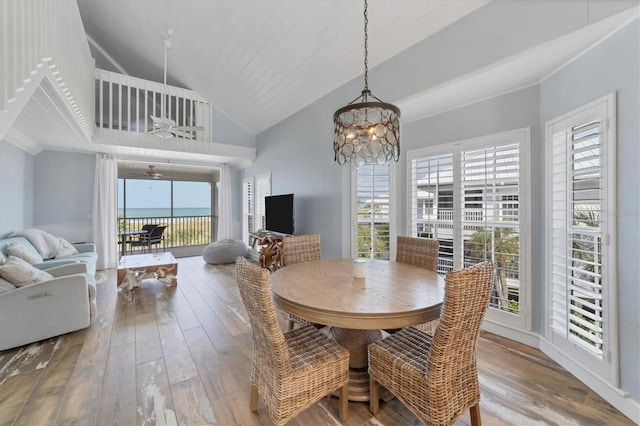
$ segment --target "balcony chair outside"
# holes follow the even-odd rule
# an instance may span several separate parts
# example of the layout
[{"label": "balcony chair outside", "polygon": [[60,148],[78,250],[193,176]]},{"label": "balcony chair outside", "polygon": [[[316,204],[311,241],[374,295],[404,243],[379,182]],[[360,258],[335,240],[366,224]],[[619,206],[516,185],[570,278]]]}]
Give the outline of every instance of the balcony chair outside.
[{"label": "balcony chair outside", "polygon": [[139,247],[146,248],[146,252],[151,252],[152,245],[158,245],[162,243],[164,239],[163,235],[164,231],[167,227],[165,226],[156,226],[147,234],[141,235],[139,240],[130,242],[130,244],[133,251],[133,247]]}]

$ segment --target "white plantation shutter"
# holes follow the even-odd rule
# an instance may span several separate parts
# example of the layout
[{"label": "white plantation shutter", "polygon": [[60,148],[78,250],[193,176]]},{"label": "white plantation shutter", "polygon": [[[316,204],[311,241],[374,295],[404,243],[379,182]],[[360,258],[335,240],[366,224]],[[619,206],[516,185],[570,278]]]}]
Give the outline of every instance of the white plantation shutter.
[{"label": "white plantation shutter", "polygon": [[266,172],[265,174],[257,175],[255,179],[255,185],[254,224],[254,230],[256,231],[265,229],[266,225],[265,218],[265,204],[264,197],[271,195],[271,174]]},{"label": "white plantation shutter", "polygon": [[356,222],[357,226],[356,235],[357,257],[363,257],[381,259],[389,259],[390,239],[390,168],[388,164],[381,165],[375,164],[365,164],[358,167],[356,172]]},{"label": "white plantation shutter", "polygon": [[550,267],[550,289],[551,293],[550,304],[551,327],[558,333],[567,336],[567,293],[566,289],[568,257],[567,248],[567,145],[568,136],[567,132],[562,132],[552,136],[551,174],[552,196],[551,210]]},{"label": "white plantation shutter", "polygon": [[440,245],[438,265],[438,272],[443,273],[453,270],[454,266],[453,255],[453,213],[454,209],[453,188],[453,154],[446,154],[413,158],[410,163],[411,171],[411,182],[410,187],[412,192],[410,213],[411,217],[409,222],[411,227],[410,236],[437,239]]},{"label": "white plantation shutter", "polygon": [[254,231],[253,209],[254,199],[254,177],[243,179],[242,184],[242,198],[243,202],[242,213],[242,232],[243,240],[249,245],[251,245],[249,234]]},{"label": "white plantation shutter", "polygon": [[522,196],[527,191],[525,154],[529,139],[528,128],[488,136],[408,153],[409,180],[408,185],[411,192],[409,211],[409,236],[437,239],[440,245],[438,272],[442,273],[469,266],[487,260],[492,261],[495,267],[494,286],[487,319],[514,327],[527,328],[530,320],[530,285],[527,270],[529,253],[524,253],[526,221],[526,206]]},{"label": "white plantation shutter", "polygon": [[486,260],[492,260],[495,270],[494,288],[490,303],[490,307],[514,313],[519,312],[520,234],[519,212],[520,176],[520,154],[519,143],[507,143],[462,152],[460,163],[460,217],[463,239],[463,266],[467,267]]},{"label": "white plantation shutter", "polygon": [[552,342],[563,349],[577,362],[617,384],[617,363],[611,354],[616,352],[617,337],[613,323],[615,316],[615,261],[614,244],[607,243],[614,223],[606,213],[613,206],[614,180],[610,178],[614,164],[615,138],[609,135],[607,123],[611,118],[615,98],[608,97],[593,103],[547,125],[551,147],[550,166],[550,194],[549,213],[551,221],[548,232],[549,256],[547,270],[549,281],[549,324]]},{"label": "white plantation shutter", "polygon": [[242,231],[243,239],[250,247],[251,243],[250,238],[250,233],[261,230],[265,228],[265,210],[264,197],[271,194],[271,173],[265,173],[257,176],[246,178],[242,180],[242,198],[243,202],[242,223]]}]

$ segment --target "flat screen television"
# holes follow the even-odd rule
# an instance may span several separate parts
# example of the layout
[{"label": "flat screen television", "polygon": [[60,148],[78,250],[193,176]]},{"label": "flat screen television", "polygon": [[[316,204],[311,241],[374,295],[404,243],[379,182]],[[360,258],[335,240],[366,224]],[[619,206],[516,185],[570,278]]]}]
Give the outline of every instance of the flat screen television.
[{"label": "flat screen television", "polygon": [[294,194],[286,194],[284,195],[265,196],[265,226],[267,231],[293,235],[294,233]]}]

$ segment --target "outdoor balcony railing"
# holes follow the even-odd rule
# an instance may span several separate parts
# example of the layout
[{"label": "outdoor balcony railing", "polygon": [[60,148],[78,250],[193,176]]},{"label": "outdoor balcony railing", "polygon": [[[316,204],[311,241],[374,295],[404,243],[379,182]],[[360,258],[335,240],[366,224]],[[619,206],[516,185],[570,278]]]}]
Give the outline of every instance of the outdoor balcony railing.
[{"label": "outdoor balcony railing", "polygon": [[[154,217],[132,218],[118,218],[118,230],[140,230],[146,224],[152,224],[162,226],[167,226],[163,234],[163,241],[159,248],[164,249],[178,247],[183,247],[203,245],[207,245],[213,241],[215,218],[214,216],[181,216],[179,217]],[[124,247],[128,251],[131,247]]]}]

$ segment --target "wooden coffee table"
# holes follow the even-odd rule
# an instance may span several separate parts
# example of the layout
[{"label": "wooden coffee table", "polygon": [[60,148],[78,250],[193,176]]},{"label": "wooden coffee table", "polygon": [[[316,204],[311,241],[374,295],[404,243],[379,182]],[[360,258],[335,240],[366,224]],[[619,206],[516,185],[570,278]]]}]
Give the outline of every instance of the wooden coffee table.
[{"label": "wooden coffee table", "polygon": [[130,290],[141,285],[143,279],[152,277],[172,286],[177,286],[177,279],[178,265],[173,255],[167,251],[163,253],[122,256],[117,273],[117,282],[118,288],[127,288]]}]

